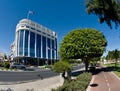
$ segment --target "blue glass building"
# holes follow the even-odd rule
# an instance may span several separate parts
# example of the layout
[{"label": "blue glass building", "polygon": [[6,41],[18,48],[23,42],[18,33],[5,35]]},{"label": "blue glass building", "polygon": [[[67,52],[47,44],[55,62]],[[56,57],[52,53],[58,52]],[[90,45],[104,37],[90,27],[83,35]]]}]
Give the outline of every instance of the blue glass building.
[{"label": "blue glass building", "polygon": [[16,27],[16,31],[15,46],[14,59],[16,62],[23,63],[27,65],[41,65],[53,63],[57,60],[57,36],[55,32],[37,23],[27,19],[24,19],[20,20]]}]

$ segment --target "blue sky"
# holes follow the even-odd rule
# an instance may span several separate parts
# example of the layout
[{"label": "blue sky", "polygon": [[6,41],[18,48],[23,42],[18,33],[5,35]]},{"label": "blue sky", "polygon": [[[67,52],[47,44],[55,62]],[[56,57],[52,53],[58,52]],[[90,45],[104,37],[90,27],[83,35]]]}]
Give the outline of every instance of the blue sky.
[{"label": "blue sky", "polygon": [[9,56],[10,52],[10,46],[13,41],[14,41],[15,35],[16,24],[22,19],[27,17],[27,14],[29,10],[34,11],[34,15],[30,15],[29,18],[34,21],[45,26],[54,31],[57,32],[58,36],[58,46],[62,40],[63,37],[69,32],[77,28],[94,28],[102,32],[105,36],[108,42],[107,50],[112,50],[116,49],[116,48],[120,50],[120,27],[117,28],[119,29],[115,29],[113,24],[113,29],[111,29],[105,24],[99,24],[98,19],[95,15],[88,15],[85,10],[85,0],[0,0],[0,12],[1,10],[0,17],[0,52],[4,52],[8,54]]}]

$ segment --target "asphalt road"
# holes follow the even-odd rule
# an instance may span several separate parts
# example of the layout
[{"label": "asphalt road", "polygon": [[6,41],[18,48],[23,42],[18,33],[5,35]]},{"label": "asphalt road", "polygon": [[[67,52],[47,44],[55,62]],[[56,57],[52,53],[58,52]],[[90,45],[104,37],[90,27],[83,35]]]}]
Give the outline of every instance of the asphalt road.
[{"label": "asphalt road", "polygon": [[[0,82],[19,82],[28,81],[32,80],[43,79],[55,76],[59,75],[59,73],[56,73],[49,69],[45,70],[36,69],[38,70],[36,71],[23,71],[19,72],[9,71],[0,71]],[[73,71],[79,69],[83,68],[85,66],[82,64],[79,66],[75,66],[73,67]]]},{"label": "asphalt road", "polygon": [[8,82],[21,81],[26,81],[31,80],[42,79],[54,76],[58,75],[59,74],[52,71],[48,70],[45,71],[36,71],[24,72],[26,71],[22,72],[13,72],[1,71],[0,74],[0,81],[4,82]]}]

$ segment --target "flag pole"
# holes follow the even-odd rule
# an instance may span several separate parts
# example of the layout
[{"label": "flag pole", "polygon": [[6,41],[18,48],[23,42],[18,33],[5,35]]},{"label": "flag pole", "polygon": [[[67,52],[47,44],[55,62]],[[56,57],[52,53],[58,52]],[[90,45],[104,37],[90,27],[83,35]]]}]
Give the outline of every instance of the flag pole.
[{"label": "flag pole", "polygon": [[29,19],[29,10],[27,14],[27,19]]}]

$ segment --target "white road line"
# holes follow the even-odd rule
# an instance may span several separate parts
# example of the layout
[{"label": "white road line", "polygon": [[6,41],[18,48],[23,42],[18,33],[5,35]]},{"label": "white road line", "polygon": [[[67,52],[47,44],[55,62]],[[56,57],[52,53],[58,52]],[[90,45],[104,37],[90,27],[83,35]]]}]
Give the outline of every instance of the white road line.
[{"label": "white road line", "polygon": [[109,90],[107,91],[111,91],[110,87],[109,89],[108,87]]},{"label": "white road line", "polygon": [[103,71],[103,73],[104,77],[108,88],[108,91],[111,91],[109,82],[108,81],[107,77],[104,73]]}]

